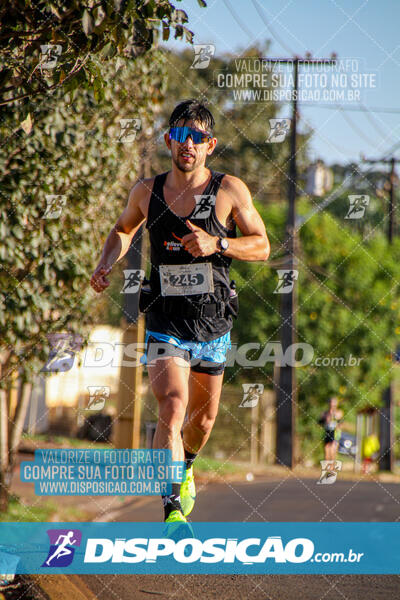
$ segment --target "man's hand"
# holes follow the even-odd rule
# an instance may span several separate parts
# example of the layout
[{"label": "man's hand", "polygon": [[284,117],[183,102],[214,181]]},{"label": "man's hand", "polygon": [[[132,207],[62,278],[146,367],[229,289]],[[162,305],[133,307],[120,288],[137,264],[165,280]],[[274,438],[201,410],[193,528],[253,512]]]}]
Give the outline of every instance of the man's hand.
[{"label": "man's hand", "polygon": [[218,251],[217,244],[218,237],[209,234],[198,226],[194,225],[188,220],[186,220],[186,224],[191,231],[192,232],[182,237],[182,245],[193,257],[208,256]]},{"label": "man's hand", "polygon": [[110,272],[112,268],[102,263],[100,263],[96,268],[93,274],[91,279],[90,284],[95,291],[99,293],[103,291],[110,285],[110,281],[106,277]]}]

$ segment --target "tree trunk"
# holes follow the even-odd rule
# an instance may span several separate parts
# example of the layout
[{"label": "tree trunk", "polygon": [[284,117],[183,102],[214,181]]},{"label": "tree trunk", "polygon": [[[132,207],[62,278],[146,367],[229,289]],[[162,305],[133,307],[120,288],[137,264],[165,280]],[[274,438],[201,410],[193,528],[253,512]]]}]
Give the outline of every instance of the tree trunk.
[{"label": "tree trunk", "polygon": [[0,473],[0,514],[7,511],[9,502],[10,494],[11,472],[8,467],[5,471],[1,470]]},{"label": "tree trunk", "polygon": [[15,453],[18,451],[18,447],[21,439],[23,428],[31,395],[32,387],[32,383],[21,383],[22,392],[19,396],[12,427],[9,443],[9,462],[12,464],[14,460]]},{"label": "tree trunk", "polygon": [[20,382],[18,397],[18,401],[13,418],[9,420],[9,397],[10,391],[0,390],[0,513],[7,510],[8,505],[15,458],[21,438],[23,427],[32,389],[32,384]]},{"label": "tree trunk", "polygon": [[7,393],[4,389],[0,389],[0,512],[3,512],[7,510],[9,495],[9,489],[7,485],[7,475],[9,467],[8,436],[8,410]]}]

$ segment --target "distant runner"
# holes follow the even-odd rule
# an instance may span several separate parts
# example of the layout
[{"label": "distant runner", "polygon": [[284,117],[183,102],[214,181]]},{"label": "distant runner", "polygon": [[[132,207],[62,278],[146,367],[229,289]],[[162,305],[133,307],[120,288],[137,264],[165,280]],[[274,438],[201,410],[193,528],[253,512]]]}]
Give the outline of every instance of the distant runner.
[{"label": "distant runner", "polygon": [[324,442],[325,460],[336,460],[336,457],[341,433],[340,428],[340,422],[343,417],[343,411],[338,408],[338,401],[336,397],[332,397],[329,402],[329,410],[324,412],[321,416],[319,422],[324,428],[325,431]]},{"label": "distant runner", "polygon": [[[159,406],[158,423],[154,438],[153,448],[171,448],[173,460],[186,461],[186,475],[184,483],[172,483],[172,494],[163,497],[164,515],[166,523],[186,523],[186,517],[193,508],[195,497],[193,462],[209,438],[217,414],[233,317],[237,314],[238,302],[234,284],[228,276],[232,258],[247,261],[266,261],[271,251],[263,221],[254,206],[248,188],[236,177],[213,171],[205,166],[206,159],[213,154],[217,141],[213,134],[214,119],[208,108],[196,100],[187,100],[177,105],[169,119],[169,131],[163,136],[172,158],[171,170],[152,178],[139,180],[130,192],[127,206],[107,238],[100,261],[91,279],[91,285],[99,293],[110,285],[106,277],[115,263],[125,255],[135,234],[144,221],[149,232],[151,247],[151,268],[150,281],[141,286],[140,307],[146,314],[147,366],[152,389]],[[236,225],[242,235],[236,239]]]}]

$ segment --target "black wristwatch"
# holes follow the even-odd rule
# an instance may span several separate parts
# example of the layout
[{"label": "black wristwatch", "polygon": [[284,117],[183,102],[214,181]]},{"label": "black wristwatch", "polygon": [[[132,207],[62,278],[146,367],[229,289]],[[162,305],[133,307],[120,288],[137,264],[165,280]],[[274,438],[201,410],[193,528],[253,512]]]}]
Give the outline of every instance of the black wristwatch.
[{"label": "black wristwatch", "polygon": [[222,254],[228,249],[229,245],[229,243],[226,237],[218,237],[217,246],[218,249],[221,254]]}]

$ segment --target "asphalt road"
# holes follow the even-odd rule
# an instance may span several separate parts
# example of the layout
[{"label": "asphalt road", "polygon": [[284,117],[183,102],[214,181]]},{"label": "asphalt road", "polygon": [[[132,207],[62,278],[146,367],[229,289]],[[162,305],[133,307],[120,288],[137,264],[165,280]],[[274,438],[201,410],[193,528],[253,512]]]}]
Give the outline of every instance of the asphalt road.
[{"label": "asphalt road", "polygon": [[[394,521],[400,518],[400,485],[377,482],[338,481],[332,485],[317,485],[314,479],[291,479],[284,480],[222,483],[198,486],[198,498],[192,516],[192,521]],[[152,598],[183,600],[330,600],[400,600],[400,576],[332,575],[180,575],[134,575],[80,576],[99,600],[148,600]],[[141,498],[124,505],[112,518],[116,521],[153,521],[161,519],[162,512],[159,498]]]}]

